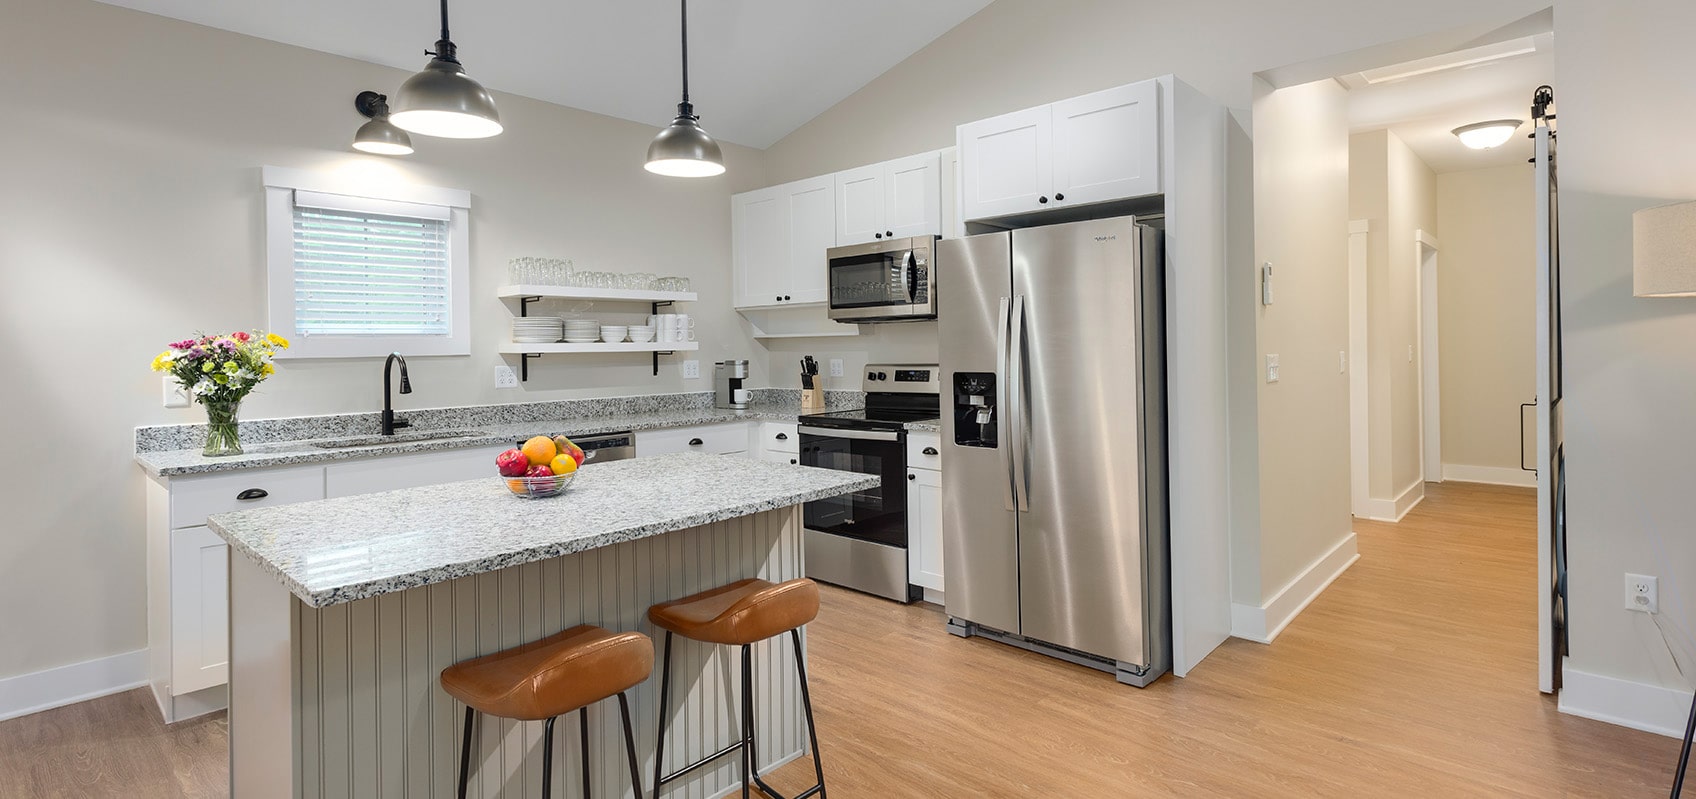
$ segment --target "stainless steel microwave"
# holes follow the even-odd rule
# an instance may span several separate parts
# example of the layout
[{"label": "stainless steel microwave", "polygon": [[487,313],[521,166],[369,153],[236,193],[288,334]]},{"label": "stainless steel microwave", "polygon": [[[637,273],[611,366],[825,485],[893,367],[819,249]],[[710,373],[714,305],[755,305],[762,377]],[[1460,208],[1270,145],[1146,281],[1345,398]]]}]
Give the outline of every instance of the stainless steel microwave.
[{"label": "stainless steel microwave", "polygon": [[936,319],[934,254],[937,236],[917,236],[827,249],[827,266],[830,318],[845,323],[912,321]]}]

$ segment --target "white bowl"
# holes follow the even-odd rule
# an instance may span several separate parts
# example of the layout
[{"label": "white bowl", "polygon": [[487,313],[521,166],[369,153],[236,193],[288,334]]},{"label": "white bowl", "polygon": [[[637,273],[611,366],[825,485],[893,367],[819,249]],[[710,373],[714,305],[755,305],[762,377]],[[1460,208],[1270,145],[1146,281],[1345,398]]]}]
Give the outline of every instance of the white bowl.
[{"label": "white bowl", "polygon": [[622,342],[626,337],[629,328],[622,326],[604,326],[600,328],[600,335],[602,340],[608,343],[615,343]]},{"label": "white bowl", "polygon": [[655,334],[651,331],[645,332],[631,332],[629,335],[631,341],[635,343],[648,343],[653,341]]}]

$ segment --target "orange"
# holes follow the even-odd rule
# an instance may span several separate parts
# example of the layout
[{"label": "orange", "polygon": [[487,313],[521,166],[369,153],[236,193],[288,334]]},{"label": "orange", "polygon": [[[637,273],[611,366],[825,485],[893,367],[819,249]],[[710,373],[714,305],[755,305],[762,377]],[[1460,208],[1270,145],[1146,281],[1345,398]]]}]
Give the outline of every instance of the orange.
[{"label": "orange", "polygon": [[544,436],[537,436],[531,438],[524,443],[521,450],[531,465],[548,464],[555,459],[559,451],[551,438]]},{"label": "orange", "polygon": [[568,453],[561,453],[554,458],[550,464],[550,467],[553,471],[555,475],[565,475],[574,472],[578,467],[574,458]]}]

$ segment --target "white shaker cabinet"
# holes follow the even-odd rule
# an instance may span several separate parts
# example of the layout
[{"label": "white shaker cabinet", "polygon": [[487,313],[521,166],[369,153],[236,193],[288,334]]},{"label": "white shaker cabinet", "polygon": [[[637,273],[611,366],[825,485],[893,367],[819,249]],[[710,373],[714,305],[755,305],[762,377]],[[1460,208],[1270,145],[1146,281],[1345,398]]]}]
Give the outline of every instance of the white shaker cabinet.
[{"label": "white shaker cabinet", "polygon": [[893,160],[836,173],[836,246],[864,243],[880,239],[941,235],[941,160],[939,152],[932,152]]},{"label": "white shaker cabinet", "polygon": [[732,243],[736,307],[764,307],[826,301],[825,250],[835,244],[835,176],[823,176],[736,195],[732,199]]},{"label": "white shaker cabinet", "polygon": [[978,220],[1161,193],[1160,92],[1158,81],[1148,80],[958,126],[957,130],[962,186],[961,215],[965,220]]},{"label": "white shaker cabinet", "polygon": [[944,590],[940,468],[940,435],[936,433],[915,432],[908,435],[908,497],[907,504],[909,525],[908,582],[926,589],[926,600],[934,602],[941,601],[937,595]]}]

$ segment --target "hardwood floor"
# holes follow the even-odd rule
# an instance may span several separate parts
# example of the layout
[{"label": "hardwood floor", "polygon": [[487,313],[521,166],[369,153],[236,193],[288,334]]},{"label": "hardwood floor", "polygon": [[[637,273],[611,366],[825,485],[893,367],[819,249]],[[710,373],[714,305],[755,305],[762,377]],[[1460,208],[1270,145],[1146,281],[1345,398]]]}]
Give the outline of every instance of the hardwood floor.
[{"label": "hardwood floor", "polygon": [[[1118,685],[1107,675],[980,640],[948,636],[939,607],[906,607],[847,591],[826,589],[824,610],[809,632],[813,689],[829,788],[837,798],[1090,796],[1095,797],[1666,796],[1677,741],[1557,713],[1554,701],[1536,692],[1533,499],[1527,490],[1450,483],[1429,486],[1427,499],[1399,525],[1358,522],[1362,557],[1268,647],[1231,639],[1186,679],[1165,678],[1144,690]],[[221,796],[225,770],[226,730],[220,717],[164,728],[142,690],[0,723],[0,797]],[[773,786],[790,793],[811,783],[809,760],[773,774]]]}]

